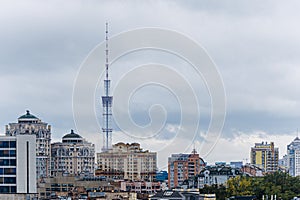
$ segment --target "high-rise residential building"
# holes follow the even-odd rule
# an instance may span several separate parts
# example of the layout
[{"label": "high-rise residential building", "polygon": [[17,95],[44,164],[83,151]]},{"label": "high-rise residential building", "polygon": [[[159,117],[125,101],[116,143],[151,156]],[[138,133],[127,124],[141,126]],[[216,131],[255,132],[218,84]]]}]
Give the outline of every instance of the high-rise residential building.
[{"label": "high-rise residential building", "polygon": [[193,177],[198,174],[199,174],[201,170],[205,167],[205,163],[204,161],[195,150],[190,154],[172,154],[168,159],[168,184],[170,188],[173,188],[179,186],[186,180]]},{"label": "high-rise residential building", "polygon": [[110,179],[122,179],[136,181],[154,181],[155,177],[157,165],[157,152],[151,152],[147,150],[143,150],[138,143],[126,144],[122,143],[118,143],[113,145],[112,149],[101,153],[97,153],[97,162],[98,168],[96,171],[96,176],[104,176]]},{"label": "high-rise residential building", "polygon": [[[36,139],[35,135],[23,134],[19,134],[15,136],[0,136],[0,199],[12,199],[17,198],[24,199],[32,194],[33,196],[37,194],[36,175]],[[16,194],[22,195],[17,197]]]},{"label": "high-rise residential building", "polygon": [[297,136],[288,146],[287,144],[287,167],[290,175],[293,176],[300,176],[300,140]]},{"label": "high-rise residential building", "polygon": [[17,123],[9,123],[9,125],[6,125],[6,136],[14,136],[18,135],[27,134],[35,135],[36,137],[36,168],[37,178],[45,177],[49,175],[50,169],[50,156],[51,150],[50,152],[51,134],[51,126],[46,123],[41,121],[42,120],[33,115],[27,110],[25,115],[20,116]]},{"label": "high-rise residential building", "polygon": [[274,172],[278,170],[279,150],[274,146],[274,142],[271,142],[269,145],[267,142],[263,142],[261,143],[255,143],[255,146],[251,148],[251,154],[250,152],[251,160],[251,164],[253,164],[262,169],[266,172]]},{"label": "high-rise residential building", "polygon": [[60,172],[62,172],[76,175],[86,173],[90,174],[94,174],[95,158],[95,145],[87,141],[78,134],[77,135],[72,129],[71,132],[67,134],[62,137],[62,142],[51,143],[51,175],[55,176]]}]

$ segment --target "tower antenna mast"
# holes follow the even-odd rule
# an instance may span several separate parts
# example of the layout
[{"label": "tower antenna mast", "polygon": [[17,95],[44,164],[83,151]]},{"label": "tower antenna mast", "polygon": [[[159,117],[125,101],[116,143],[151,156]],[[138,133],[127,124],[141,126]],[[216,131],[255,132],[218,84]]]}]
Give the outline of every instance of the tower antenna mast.
[{"label": "tower antenna mast", "polygon": [[103,146],[102,151],[107,151],[112,148],[112,128],[111,124],[112,112],[112,103],[113,97],[109,95],[110,86],[110,82],[108,74],[109,64],[109,55],[108,36],[108,23],[106,23],[105,38],[105,68],[106,70],[104,84],[104,91],[105,95],[103,97],[102,95],[103,115],[103,126],[102,130],[103,134]]}]

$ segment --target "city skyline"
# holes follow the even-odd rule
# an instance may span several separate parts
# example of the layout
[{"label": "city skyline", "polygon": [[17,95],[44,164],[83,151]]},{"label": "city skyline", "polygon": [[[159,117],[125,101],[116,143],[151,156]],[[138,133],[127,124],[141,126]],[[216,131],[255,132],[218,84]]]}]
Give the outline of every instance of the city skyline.
[{"label": "city skyline", "polygon": [[[76,129],[72,111],[72,98],[73,86],[82,63],[92,49],[105,40],[105,22],[109,21],[111,35],[137,28],[154,27],[169,29],[180,32],[192,38],[205,48],[217,67],[223,80],[227,98],[227,113],[223,132],[214,150],[204,161],[212,162],[249,159],[250,147],[255,143],[264,141],[273,142],[279,147],[280,159],[286,152],[286,146],[296,138],[299,121],[299,95],[297,91],[297,84],[300,77],[299,68],[299,29],[297,25],[299,14],[296,9],[298,2],[287,4],[276,1],[262,3],[208,2],[197,3],[193,0],[189,3],[175,2],[146,3],[94,2],[84,5],[78,1],[71,4],[60,4],[64,9],[56,9],[57,2],[48,2],[44,4],[30,0],[25,4],[4,2],[0,9],[2,33],[0,38],[2,45],[0,49],[1,89],[2,93],[0,112],[0,133],[5,134],[5,124],[13,122],[28,109],[44,121],[52,125],[52,141],[57,141],[71,129]],[[186,64],[162,52],[146,51],[136,53],[113,64],[111,69],[112,93],[120,77],[131,67],[154,61],[172,65],[191,81],[191,85],[195,88],[200,99],[201,116],[200,133],[205,132],[210,117],[209,95],[203,82],[198,85],[198,79],[191,74]],[[150,104],[157,103],[164,105],[169,113],[162,136],[159,140],[138,141],[144,149],[157,150],[179,127],[179,109],[174,109],[179,103],[161,88],[150,87],[149,90],[142,90],[132,99],[132,118],[141,126],[149,124],[148,109]],[[85,131],[78,133],[91,141],[95,142],[96,152],[100,152],[102,141],[101,129],[97,127],[87,127]],[[100,80],[95,95],[95,109],[101,126],[101,96],[103,88]],[[123,135],[121,130],[114,126],[113,143],[122,142],[135,142],[136,139]],[[174,154],[183,151],[185,147],[177,148],[177,144],[186,139],[184,135],[174,143]],[[160,167],[166,164],[167,160],[159,162]],[[83,121],[87,113],[82,113]],[[164,159],[170,155],[161,155]],[[137,20],[135,15],[141,15]],[[187,139],[192,139],[188,134]]]}]

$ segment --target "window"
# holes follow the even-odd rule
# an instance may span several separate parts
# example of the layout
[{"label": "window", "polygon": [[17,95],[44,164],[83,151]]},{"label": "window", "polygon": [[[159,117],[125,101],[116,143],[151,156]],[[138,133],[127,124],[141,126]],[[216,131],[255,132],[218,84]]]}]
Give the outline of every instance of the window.
[{"label": "window", "polygon": [[9,150],[0,150],[0,157],[9,157]]},{"label": "window", "polygon": [[0,186],[0,193],[9,193],[9,188],[10,190],[9,186]]},{"label": "window", "polygon": [[4,174],[11,175],[16,175],[16,169],[14,168],[5,168],[4,170]]},{"label": "window", "polygon": [[0,148],[9,148],[9,141],[0,141]]},{"label": "window", "polygon": [[[16,159],[0,159],[0,166],[16,166]],[[0,174],[4,173],[2,172],[4,171],[0,171]]]},{"label": "window", "polygon": [[17,183],[16,182],[16,177],[4,177],[4,183],[13,184]]},{"label": "window", "polygon": [[16,193],[16,186],[10,186],[11,190],[11,193]]},{"label": "window", "polygon": [[10,147],[12,148],[16,148],[16,141],[10,141]]},{"label": "window", "polygon": [[10,155],[11,157],[15,157],[16,155],[16,150],[10,150]]}]

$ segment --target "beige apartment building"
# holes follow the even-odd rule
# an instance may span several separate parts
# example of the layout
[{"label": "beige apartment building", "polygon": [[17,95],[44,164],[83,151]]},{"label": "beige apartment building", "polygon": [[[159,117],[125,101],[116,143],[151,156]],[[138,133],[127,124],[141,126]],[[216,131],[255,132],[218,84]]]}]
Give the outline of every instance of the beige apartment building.
[{"label": "beige apartment building", "polygon": [[72,129],[71,132],[67,134],[62,137],[62,142],[51,143],[51,175],[56,176],[60,172],[71,174],[78,175],[83,173],[94,174],[95,156],[95,145],[87,141],[78,134],[77,135]]},{"label": "beige apartment building", "polygon": [[147,150],[143,150],[138,143],[126,144],[121,142],[113,145],[112,149],[99,153],[97,153],[97,164],[98,168],[96,171],[96,176],[103,176],[109,179],[125,180],[140,181],[142,180],[147,181],[154,181],[157,167],[157,152],[151,152]]}]

